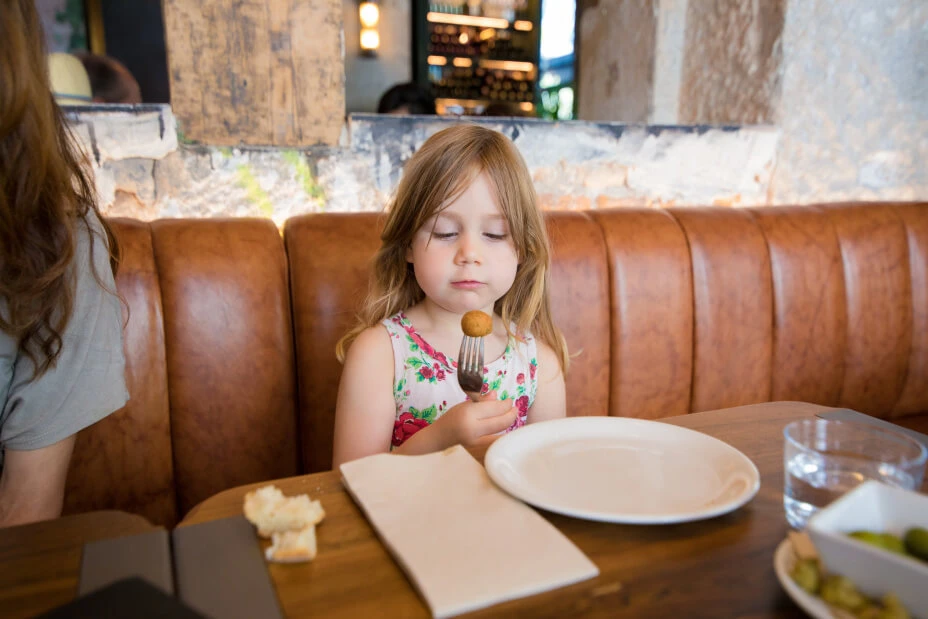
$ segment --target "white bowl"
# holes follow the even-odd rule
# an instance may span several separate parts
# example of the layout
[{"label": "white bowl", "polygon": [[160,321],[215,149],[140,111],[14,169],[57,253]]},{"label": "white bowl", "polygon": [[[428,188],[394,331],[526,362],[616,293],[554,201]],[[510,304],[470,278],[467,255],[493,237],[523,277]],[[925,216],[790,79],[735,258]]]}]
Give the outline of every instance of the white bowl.
[{"label": "white bowl", "polygon": [[928,564],[913,558],[899,555],[849,537],[848,533],[860,530],[889,533],[902,537],[907,529],[916,526],[928,528],[928,496],[913,491],[903,490],[875,481],[867,481],[820,511],[809,520],[807,530],[813,541],[827,571],[848,577],[862,593],[878,599],[888,592],[894,592],[913,616],[928,618]]}]

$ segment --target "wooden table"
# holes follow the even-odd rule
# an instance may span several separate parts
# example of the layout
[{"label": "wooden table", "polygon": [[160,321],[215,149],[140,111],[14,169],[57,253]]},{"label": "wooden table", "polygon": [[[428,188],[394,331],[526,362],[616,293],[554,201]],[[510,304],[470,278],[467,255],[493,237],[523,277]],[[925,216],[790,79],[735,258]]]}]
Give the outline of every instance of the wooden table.
[{"label": "wooden table", "polygon": [[[788,422],[831,409],[810,404],[779,402],[701,413],[661,420],[671,424],[695,429],[723,440],[745,453],[759,468],[762,486],[753,501],[732,513],[702,522],[658,526],[622,525],[587,521],[540,512],[566,535],[602,570],[599,577],[576,585],[498,605],[469,615],[477,617],[537,616],[542,617],[590,616],[617,617],[803,617],[802,612],[780,588],[772,565],[774,549],[788,532],[783,509],[783,428]],[[321,499],[328,516],[317,530],[319,554],[314,562],[296,565],[268,565],[284,612],[289,617],[317,616],[336,617],[379,616],[428,617],[428,610],[342,486],[338,472],[333,471],[275,481],[285,494],[308,493],[312,499]],[[179,526],[241,514],[244,494],[262,483],[223,491],[193,509]]]},{"label": "wooden table", "polygon": [[33,616],[71,601],[76,597],[83,545],[88,542],[148,532],[158,529],[141,516],[118,511],[100,511],[79,514],[37,523],[0,529],[0,617],[22,617]]}]

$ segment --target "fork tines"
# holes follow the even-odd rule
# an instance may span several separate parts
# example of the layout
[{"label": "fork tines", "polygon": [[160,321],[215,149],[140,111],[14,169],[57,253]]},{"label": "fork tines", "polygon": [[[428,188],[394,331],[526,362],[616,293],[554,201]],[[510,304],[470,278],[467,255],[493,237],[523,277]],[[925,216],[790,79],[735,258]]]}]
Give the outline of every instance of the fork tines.
[{"label": "fork tines", "polygon": [[476,337],[464,336],[461,346],[458,363],[458,378],[461,388],[466,392],[479,394],[482,389],[483,384],[484,344],[484,337]]}]

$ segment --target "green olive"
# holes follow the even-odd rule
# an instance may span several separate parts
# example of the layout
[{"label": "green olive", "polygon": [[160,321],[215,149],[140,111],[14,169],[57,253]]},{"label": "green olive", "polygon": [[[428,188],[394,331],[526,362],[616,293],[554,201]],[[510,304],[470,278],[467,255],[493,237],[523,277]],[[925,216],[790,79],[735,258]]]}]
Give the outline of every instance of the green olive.
[{"label": "green olive", "polygon": [[790,575],[794,582],[805,591],[813,595],[817,593],[820,582],[820,572],[818,566],[818,561],[815,559],[805,559],[797,561]]},{"label": "green olive", "polygon": [[882,600],[883,608],[881,613],[878,619],[910,619],[910,615],[895,594],[891,592],[883,596]]},{"label": "green olive", "polygon": [[879,533],[868,531],[856,531],[849,534],[850,537],[879,548],[900,554],[906,554],[905,547],[902,540],[897,536],[886,533]]},{"label": "green olive", "polygon": [[868,601],[856,588],[853,582],[849,579],[843,576],[835,575],[830,575],[826,577],[821,586],[820,596],[824,601],[837,607],[852,611],[862,610],[868,605]]},{"label": "green olive", "polygon": [[905,550],[910,554],[924,561],[928,561],[928,529],[920,527],[915,527],[910,529],[905,533],[904,540]]}]

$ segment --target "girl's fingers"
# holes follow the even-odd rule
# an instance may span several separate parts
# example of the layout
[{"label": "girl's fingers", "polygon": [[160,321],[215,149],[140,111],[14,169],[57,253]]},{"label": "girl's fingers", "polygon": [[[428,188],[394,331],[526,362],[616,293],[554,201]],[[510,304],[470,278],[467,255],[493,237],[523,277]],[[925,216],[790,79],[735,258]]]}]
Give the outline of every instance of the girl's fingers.
[{"label": "girl's fingers", "polygon": [[518,413],[516,407],[511,407],[496,416],[487,417],[482,419],[480,427],[483,435],[494,434],[503,431],[510,427],[515,421]]},{"label": "girl's fingers", "polygon": [[478,394],[475,401],[481,402],[486,401],[493,401],[497,400],[497,393],[495,390],[489,392],[486,394]]},{"label": "girl's fingers", "polygon": [[508,412],[512,407],[512,400],[497,400],[494,398],[483,400],[475,404],[475,408],[474,417],[479,420],[487,419],[499,416]]}]

